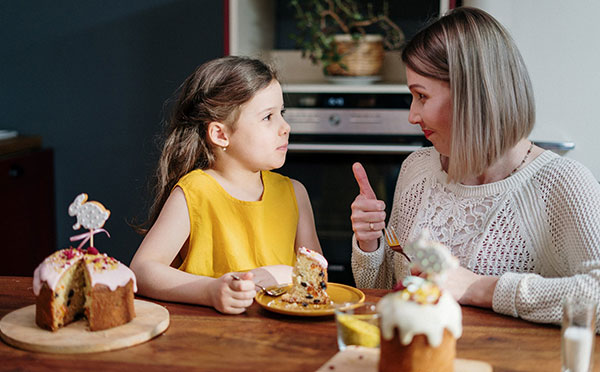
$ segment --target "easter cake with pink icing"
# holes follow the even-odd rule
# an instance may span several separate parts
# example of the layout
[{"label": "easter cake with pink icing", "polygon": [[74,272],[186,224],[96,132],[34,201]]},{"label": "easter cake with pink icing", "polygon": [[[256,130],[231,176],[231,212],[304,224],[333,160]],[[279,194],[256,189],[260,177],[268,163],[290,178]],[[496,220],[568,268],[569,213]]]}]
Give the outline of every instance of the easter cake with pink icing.
[{"label": "easter cake with pink icing", "polygon": [[46,258],[34,271],[33,290],[36,297],[36,324],[42,328],[55,331],[83,316],[87,318],[90,330],[94,331],[107,329],[129,322],[135,317],[134,300],[134,292],[137,291],[135,275],[128,267],[106,254],[99,253],[92,245],[86,249],[80,248],[89,238],[93,246],[93,235],[98,232],[107,232],[102,227],[110,212],[97,202],[85,203],[88,195],[80,194],[69,208],[69,214],[78,216],[77,229],[80,225],[90,229],[89,233],[78,235],[71,240],[85,239],[78,248],[70,248],[57,251]]},{"label": "easter cake with pink icing", "polygon": [[60,250],[47,257],[36,269],[34,273],[33,289],[36,296],[36,324],[42,328],[55,331],[79,318],[83,315],[87,318],[90,330],[94,331],[111,328],[128,322],[135,317],[134,302],[134,293],[137,289],[135,277],[130,269],[115,259],[104,254],[100,254],[94,247],[86,250],[73,248]]},{"label": "easter cake with pink icing", "polygon": [[299,304],[306,307],[310,304],[319,305],[328,304],[330,300],[327,291],[327,272],[328,262],[321,254],[301,246],[297,253],[297,257],[292,276],[292,286],[290,290],[282,296],[282,301]]}]

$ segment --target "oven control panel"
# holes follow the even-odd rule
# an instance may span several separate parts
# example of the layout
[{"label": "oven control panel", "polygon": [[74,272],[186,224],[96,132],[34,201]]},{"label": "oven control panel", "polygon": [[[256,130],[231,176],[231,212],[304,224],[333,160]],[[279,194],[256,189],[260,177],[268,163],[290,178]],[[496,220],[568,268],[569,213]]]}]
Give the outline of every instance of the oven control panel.
[{"label": "oven control panel", "polygon": [[411,99],[410,93],[295,93],[285,93],[286,121],[291,125],[291,134],[324,134],[331,135],[335,134],[348,135],[358,134],[381,135],[422,135],[421,127],[409,123],[408,118]]},{"label": "oven control panel", "polygon": [[285,120],[291,125],[291,134],[381,134],[404,135],[421,135],[422,132],[419,126],[410,124],[408,120],[408,109],[316,109],[286,108]]}]

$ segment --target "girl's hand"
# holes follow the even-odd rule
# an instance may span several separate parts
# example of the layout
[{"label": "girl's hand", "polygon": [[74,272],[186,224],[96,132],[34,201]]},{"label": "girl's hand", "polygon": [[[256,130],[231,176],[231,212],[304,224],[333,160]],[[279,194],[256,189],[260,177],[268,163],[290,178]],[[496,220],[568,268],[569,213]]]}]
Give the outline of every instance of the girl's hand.
[{"label": "girl's hand", "polygon": [[364,251],[368,252],[376,250],[378,246],[378,240],[382,235],[382,231],[385,227],[385,220],[386,216],[385,209],[385,204],[382,200],[377,200],[375,193],[371,187],[366,173],[363,167],[360,163],[354,163],[352,169],[360,190],[359,194],[355,199],[351,206],[352,214],[351,213],[352,228],[355,234],[359,247]]},{"label": "girl's hand", "polygon": [[[227,314],[238,314],[242,313],[251,305],[256,294],[255,285],[252,279],[254,274],[248,272],[243,273],[228,273],[216,279],[210,284],[209,289],[213,307],[220,312]],[[235,280],[232,274],[237,276],[242,280]]]}]

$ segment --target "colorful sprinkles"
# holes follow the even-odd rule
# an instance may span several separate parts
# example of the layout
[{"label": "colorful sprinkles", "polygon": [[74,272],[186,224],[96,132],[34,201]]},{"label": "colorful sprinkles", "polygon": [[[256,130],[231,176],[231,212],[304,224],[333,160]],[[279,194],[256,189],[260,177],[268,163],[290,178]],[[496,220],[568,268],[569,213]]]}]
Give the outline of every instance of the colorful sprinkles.
[{"label": "colorful sprinkles", "polygon": [[75,248],[71,247],[56,252],[47,258],[52,263],[56,271],[60,271],[72,265],[83,255],[86,263],[93,264],[94,271],[112,270],[118,268],[118,261],[104,253],[103,254],[99,253],[97,249],[93,247],[87,249]]},{"label": "colorful sprinkles", "polygon": [[416,302],[423,305],[428,304],[437,304],[441,295],[441,290],[435,283],[419,277],[409,276],[395,285],[394,291],[398,292],[402,300]]}]

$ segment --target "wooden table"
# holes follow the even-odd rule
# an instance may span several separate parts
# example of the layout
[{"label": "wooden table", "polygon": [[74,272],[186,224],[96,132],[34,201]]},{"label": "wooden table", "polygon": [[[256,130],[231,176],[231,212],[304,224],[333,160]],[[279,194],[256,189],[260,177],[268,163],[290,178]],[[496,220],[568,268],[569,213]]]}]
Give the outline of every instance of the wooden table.
[{"label": "wooden table", "polygon": [[[221,314],[210,308],[205,307],[155,301],[168,308],[170,315],[170,326],[164,334],[148,342],[125,349],[91,354],[45,354],[18,350],[0,341],[0,370],[56,371],[60,370],[145,371],[187,371],[315,371],[337,352],[335,321],[332,316],[317,318],[304,318],[276,314],[265,310],[255,303],[245,314],[234,316]],[[560,371],[560,331],[559,327],[534,324],[521,320],[496,314],[490,311],[471,307],[463,307],[463,336],[458,341],[457,357],[485,361],[491,364],[496,372],[505,371]],[[0,318],[11,311],[33,304],[32,281],[31,277],[0,277]],[[368,301],[377,301],[388,291],[380,290],[364,290]],[[600,362],[600,352],[595,352],[595,366],[599,370]],[[596,336],[596,344],[600,346],[600,337]]]}]

